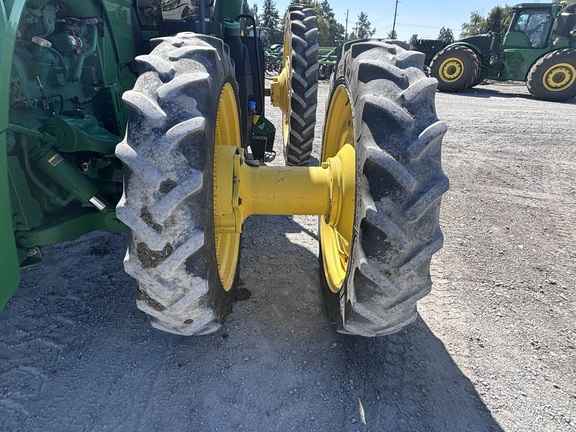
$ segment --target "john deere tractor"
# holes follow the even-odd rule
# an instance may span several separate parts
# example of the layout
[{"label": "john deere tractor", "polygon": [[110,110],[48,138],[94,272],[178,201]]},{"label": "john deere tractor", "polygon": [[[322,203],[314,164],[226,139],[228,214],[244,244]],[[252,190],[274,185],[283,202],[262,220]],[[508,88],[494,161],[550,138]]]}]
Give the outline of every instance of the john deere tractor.
[{"label": "john deere tractor", "polygon": [[526,81],[530,94],[539,99],[553,101],[564,101],[576,97],[576,5],[566,6],[555,3],[523,3],[512,7],[512,18],[508,31],[504,36],[495,34],[474,36],[460,40],[442,49],[433,59],[430,65],[430,75],[438,79],[438,90],[448,92],[457,92],[475,86],[485,79],[504,81]]},{"label": "john deere tractor", "polygon": [[268,166],[274,155],[275,128],[266,117],[263,43],[255,36],[243,36],[241,29],[256,25],[252,16],[242,14],[242,0],[159,1],[155,0],[1,0],[0,45],[0,169],[0,305],[4,305],[19,283],[20,268],[39,262],[43,247],[71,239],[93,230],[127,230],[129,240],[123,267],[138,282],[137,306],[152,317],[154,327],[177,334],[198,335],[216,331],[230,310],[236,294],[243,223],[250,215],[319,215],[320,281],[331,317],[342,332],[373,337],[394,332],[416,318],[416,302],[430,290],[430,259],[443,243],[438,221],[441,196],[449,186],[440,164],[440,146],[447,126],[436,118],[434,103],[436,81],[422,74],[424,56],[395,41],[361,40],[345,44],[333,76],[325,117],[320,166],[309,166],[316,121],[318,73],[316,16],[310,6],[295,3],[286,14],[282,72],[270,84],[271,101],[282,112],[282,149],[287,166]]}]

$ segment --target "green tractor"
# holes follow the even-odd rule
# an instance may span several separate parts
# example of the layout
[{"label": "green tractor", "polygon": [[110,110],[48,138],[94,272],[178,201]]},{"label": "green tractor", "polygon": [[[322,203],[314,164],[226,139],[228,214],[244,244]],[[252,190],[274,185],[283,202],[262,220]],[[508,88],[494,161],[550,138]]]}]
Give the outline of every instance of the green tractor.
[{"label": "green tractor", "polygon": [[553,101],[564,101],[576,97],[576,5],[566,6],[561,4],[523,3],[512,7],[512,19],[508,30],[504,36],[493,34],[468,37],[449,45],[436,54],[430,65],[430,75],[438,80],[438,90],[448,92],[458,92],[474,86],[486,79],[502,81],[526,81],[530,94],[539,99]]},{"label": "green tractor", "polygon": [[300,3],[290,6],[286,15],[282,70],[269,87],[272,103],[281,109],[282,146],[286,165],[268,166],[274,154],[275,126],[265,117],[264,48],[257,36],[242,36],[242,25],[255,26],[254,18],[242,13],[242,0],[2,0],[0,19],[0,86],[2,97],[0,113],[0,306],[4,306],[18,285],[21,268],[40,262],[43,247],[72,239],[94,230],[127,230],[129,240],[123,268],[137,281],[137,307],[151,316],[154,327],[181,335],[201,335],[217,330],[230,310],[237,293],[241,234],[245,218],[257,214],[319,215],[320,281],[330,316],[341,332],[369,336],[391,334],[416,318],[416,302],[430,291],[430,258],[443,245],[439,222],[440,199],[449,186],[440,164],[441,142],[447,126],[436,118],[434,103],[436,80],[426,78],[422,71],[424,56],[395,41],[363,40],[345,44],[335,69],[325,116],[320,166],[309,166],[316,122],[318,66],[317,22],[312,7]]}]

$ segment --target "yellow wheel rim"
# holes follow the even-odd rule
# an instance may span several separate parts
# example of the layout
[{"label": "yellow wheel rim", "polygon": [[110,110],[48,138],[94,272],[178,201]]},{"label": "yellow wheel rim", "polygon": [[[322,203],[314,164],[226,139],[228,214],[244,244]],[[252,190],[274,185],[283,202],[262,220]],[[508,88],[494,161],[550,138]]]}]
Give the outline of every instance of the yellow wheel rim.
[{"label": "yellow wheel rim", "polygon": [[553,66],[546,71],[543,77],[543,84],[546,89],[550,91],[561,91],[571,86],[576,79],[576,68],[572,65],[568,63],[560,63]]},{"label": "yellow wheel rim", "polygon": [[285,97],[281,98],[280,108],[282,112],[282,120],[283,142],[284,146],[289,145],[290,127],[290,119],[291,107],[290,98],[292,89],[291,88],[292,69],[291,60],[291,51],[292,53],[291,40],[290,24],[289,20],[286,24],[286,28],[284,36],[283,67],[280,78],[283,82],[283,92]]},{"label": "yellow wheel rim", "polygon": [[[219,101],[216,124],[214,158],[214,190],[213,205],[215,232],[215,246],[218,270],[221,282],[225,291],[229,291],[232,287],[236,273],[240,244],[240,233],[232,232],[223,232],[217,228],[223,225],[218,207],[219,195],[232,188],[232,170],[220,169],[219,164],[225,163],[218,158],[220,147],[225,146],[240,147],[241,143],[238,109],[234,91],[230,83],[225,83]],[[222,175],[223,171],[231,175],[229,177]]]},{"label": "yellow wheel rim", "polygon": [[450,58],[442,62],[439,69],[439,77],[445,82],[453,82],[457,80],[461,77],[464,70],[464,64],[460,59],[456,58]]},{"label": "yellow wheel rim", "polygon": [[354,147],[354,130],[352,110],[349,95],[345,87],[341,85],[336,88],[330,101],[324,132],[322,158],[323,163],[329,158],[337,159],[341,173],[340,190],[340,196],[342,200],[338,214],[320,218],[319,229],[323,263],[326,280],[331,291],[337,293],[342,289],[348,269],[351,252],[354,225],[355,207],[356,157]]},{"label": "yellow wheel rim", "polygon": [[290,122],[291,118],[292,74],[292,52],[291,39],[292,39],[290,18],[289,20],[289,13],[286,18],[285,27],[282,69],[279,75],[273,78],[270,84],[270,94],[272,106],[279,107],[282,113],[282,129],[283,145],[285,149],[289,144],[291,127]]}]

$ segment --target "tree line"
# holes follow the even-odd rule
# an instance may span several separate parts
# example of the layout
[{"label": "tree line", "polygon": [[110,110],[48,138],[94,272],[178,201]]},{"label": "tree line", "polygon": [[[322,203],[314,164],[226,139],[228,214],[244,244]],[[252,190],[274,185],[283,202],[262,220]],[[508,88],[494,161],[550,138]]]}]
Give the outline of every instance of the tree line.
[{"label": "tree line", "polygon": [[[313,0],[301,0],[300,3],[309,5],[314,8],[317,15],[318,31],[318,41],[320,46],[333,47],[344,40],[370,37],[374,35],[376,30],[371,24],[365,12],[360,12],[353,26],[347,31],[346,26],[337,20],[328,0],[317,1]],[[284,19],[287,11],[281,16],[274,0],[264,0],[262,7],[262,11],[260,12],[256,3],[250,6],[247,0],[243,0],[243,13],[254,15],[258,27],[267,28],[270,35],[270,44],[283,44]]]},{"label": "tree line", "polygon": [[[317,1],[313,0],[301,0],[300,3],[312,6],[316,10],[318,26],[318,41],[320,46],[333,47],[344,40],[370,37],[374,35],[376,30],[371,24],[365,12],[360,12],[354,24],[348,33],[345,26],[337,20],[328,0]],[[503,6],[495,5],[485,17],[477,11],[471,12],[470,20],[462,24],[459,38],[467,37],[491,32],[499,34],[505,33],[511,21],[510,5],[506,4]],[[283,44],[284,17],[287,11],[281,16],[274,0],[264,0],[261,14],[256,3],[250,6],[247,0],[243,0],[243,12],[254,16],[259,27],[268,29],[270,36],[270,44]],[[453,32],[449,27],[441,27],[437,39],[450,43],[456,41]],[[556,3],[565,2],[569,4],[576,4],[576,0],[555,0]],[[408,42],[413,43],[419,39],[418,34],[413,34]],[[397,33],[393,30],[388,33],[387,37],[396,39]]]}]

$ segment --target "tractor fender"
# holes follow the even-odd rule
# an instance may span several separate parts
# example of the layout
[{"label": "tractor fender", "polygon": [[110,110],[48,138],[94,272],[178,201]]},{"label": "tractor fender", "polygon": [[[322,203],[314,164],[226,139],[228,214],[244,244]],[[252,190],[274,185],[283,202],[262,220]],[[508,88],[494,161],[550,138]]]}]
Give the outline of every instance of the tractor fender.
[{"label": "tractor fender", "polygon": [[523,80],[525,81],[527,78],[529,72],[535,64],[539,62],[542,58],[556,51],[558,51],[564,49],[576,50],[576,46],[561,46],[557,47],[553,47],[555,48],[544,52],[533,60],[531,63],[527,64],[526,69],[526,75]]},{"label": "tractor fender", "polygon": [[490,49],[493,37],[490,35],[479,35],[477,36],[473,36],[459,40],[447,46],[449,47],[456,46],[465,46],[471,49],[475,52],[482,57],[486,56],[490,54]]}]

